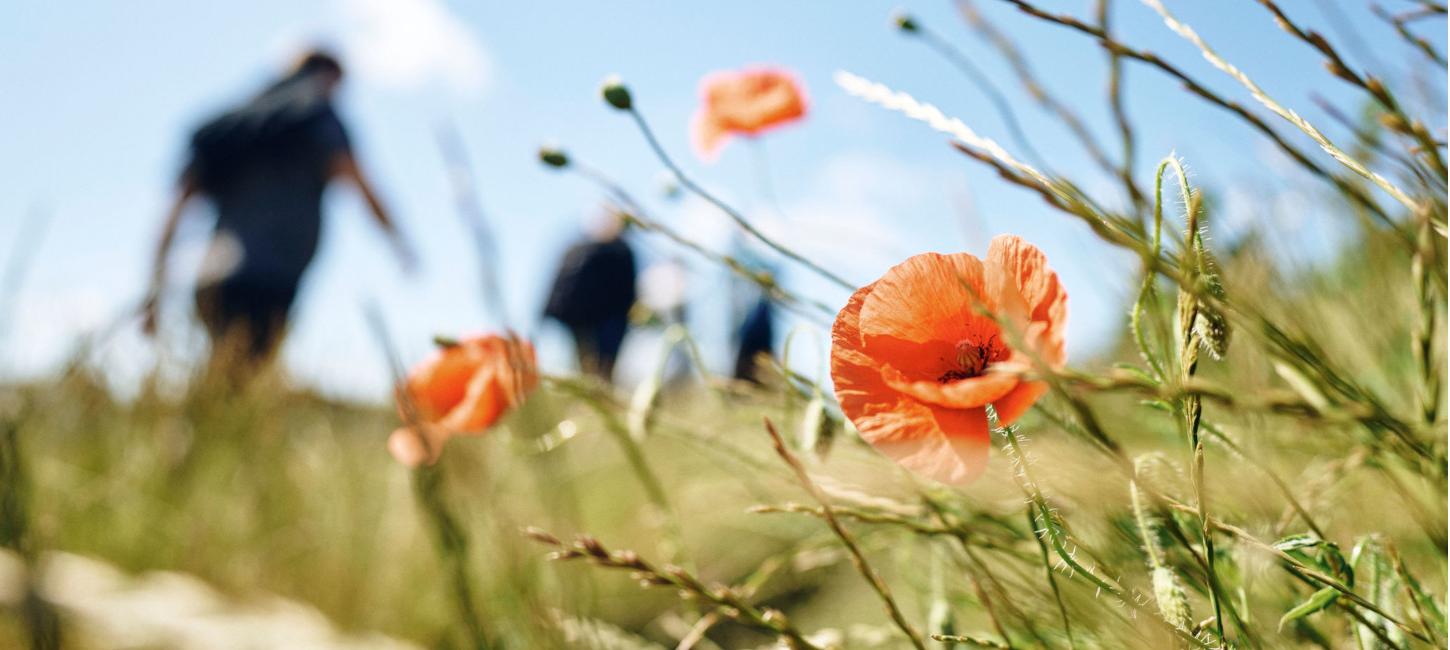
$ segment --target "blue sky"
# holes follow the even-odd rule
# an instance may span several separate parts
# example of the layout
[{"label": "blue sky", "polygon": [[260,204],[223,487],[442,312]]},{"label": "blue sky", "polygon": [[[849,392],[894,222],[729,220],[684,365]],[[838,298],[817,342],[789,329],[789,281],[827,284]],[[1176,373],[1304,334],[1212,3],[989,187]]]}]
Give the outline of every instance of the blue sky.
[{"label": "blue sky", "polygon": [[[596,98],[600,79],[617,72],[684,168],[812,257],[862,284],[908,254],[929,250],[984,252],[991,234],[1014,231],[1044,248],[1071,295],[1070,351],[1080,360],[1119,332],[1133,260],[1096,243],[1087,231],[957,154],[927,128],[847,97],[830,80],[842,68],[914,94],[1013,148],[991,106],[946,62],[887,25],[893,5],[868,2],[677,2],[469,3],[440,0],[262,0],[244,3],[147,2],[142,3],[14,1],[0,8],[0,82],[7,91],[0,105],[0,254],[7,258],[27,219],[47,215],[24,286],[0,341],[0,373],[30,377],[54,370],[80,338],[103,329],[139,298],[188,130],[209,114],[254,92],[306,43],[330,43],[343,53],[350,75],[340,101],[361,159],[425,260],[420,275],[403,279],[354,192],[342,187],[330,193],[322,252],[305,285],[284,359],[298,381],[337,395],[377,399],[386,394],[387,372],[359,314],[367,299],[381,304],[404,357],[421,357],[432,334],[478,331],[498,324],[481,300],[476,257],[453,205],[435,135],[441,123],[455,124],[469,152],[482,201],[499,239],[510,321],[539,336],[546,366],[565,369],[569,355],[558,332],[538,324],[537,314],[557,258],[602,197],[582,180],[543,169],[534,156],[540,143],[555,142],[623,181],[663,218],[715,248],[728,246],[729,223],[696,201],[669,202],[658,193],[661,169],[628,121]],[[1228,193],[1221,225],[1268,217],[1304,248],[1321,248],[1331,234],[1306,211],[1318,186],[1296,174],[1248,128],[1189,96],[1154,70],[1128,64],[1129,109],[1139,128],[1138,174],[1146,180],[1156,160],[1174,150],[1188,160],[1198,182]],[[1325,72],[1313,51],[1279,31],[1252,0],[1168,1],[1169,7],[1275,96],[1344,139],[1309,101],[1311,91],[1342,103],[1360,98]],[[809,119],[755,143],[733,142],[714,165],[699,164],[688,151],[687,125],[696,101],[696,81],[707,72],[761,63],[790,67],[803,78],[813,103]],[[1082,36],[1029,20],[995,0],[977,0],[983,12],[1016,38],[1051,91],[1073,104],[1104,142],[1114,142],[1103,93],[1103,52]],[[1110,203],[1117,195],[1058,124],[1028,103],[993,51],[967,29],[948,1],[906,3],[919,20],[958,45],[1012,97],[1037,151]],[[207,237],[207,214],[198,210],[176,252],[166,334],[159,349],[126,323],[97,350],[97,359],[122,386],[160,357],[182,366],[202,343],[187,321],[191,304],[186,280]],[[1323,7],[1338,7],[1358,31],[1364,47],[1346,48],[1354,65],[1371,65],[1408,93],[1411,52],[1357,2],[1293,0],[1282,3],[1290,15],[1338,40]],[[1252,105],[1246,93],[1208,65],[1145,7],[1127,0],[1117,3],[1117,30],[1132,44],[1161,54],[1225,94]],[[727,366],[724,272],[691,263],[692,321],[718,369]],[[845,296],[799,272],[790,272],[791,286],[837,305]],[[760,191],[755,164],[764,155],[782,210],[775,212]],[[1090,16],[1089,1],[1042,1],[1054,10]],[[646,332],[631,341],[633,359],[646,359],[657,345]],[[673,253],[665,243],[648,239],[638,248],[648,261]],[[1424,30],[1443,51],[1444,21],[1428,21]],[[1426,90],[1443,106],[1443,76]],[[802,329],[824,345],[822,331]]]}]

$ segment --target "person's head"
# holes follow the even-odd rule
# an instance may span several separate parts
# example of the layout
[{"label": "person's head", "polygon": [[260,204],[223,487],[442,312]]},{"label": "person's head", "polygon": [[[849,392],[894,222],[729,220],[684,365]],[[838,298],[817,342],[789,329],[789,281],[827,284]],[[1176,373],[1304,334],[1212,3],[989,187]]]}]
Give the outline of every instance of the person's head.
[{"label": "person's head", "polygon": [[343,68],[337,57],[327,50],[320,48],[316,48],[308,51],[299,58],[292,71],[292,76],[300,77],[304,76],[320,79],[329,93],[337,87],[343,76]]},{"label": "person's head", "polygon": [[584,230],[587,238],[596,242],[610,242],[619,238],[623,233],[628,222],[624,213],[614,205],[605,203],[601,206],[586,219]]}]

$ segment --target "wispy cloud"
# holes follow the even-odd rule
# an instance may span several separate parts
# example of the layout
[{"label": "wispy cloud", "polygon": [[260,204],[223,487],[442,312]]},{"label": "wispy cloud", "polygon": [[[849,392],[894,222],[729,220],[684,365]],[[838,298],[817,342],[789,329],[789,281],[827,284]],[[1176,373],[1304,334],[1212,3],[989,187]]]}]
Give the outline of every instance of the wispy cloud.
[{"label": "wispy cloud", "polygon": [[803,193],[787,198],[780,211],[764,210],[757,218],[762,229],[772,236],[791,245],[806,256],[853,278],[866,279],[915,251],[961,247],[952,203],[954,187],[963,185],[959,177],[927,167],[912,164],[881,154],[857,152],[840,154],[825,161]]},{"label": "wispy cloud", "polygon": [[439,0],[335,0],[341,27],[338,39],[350,65],[365,82],[396,89],[412,89],[438,87],[465,97],[477,96],[487,88],[491,75],[491,63],[487,52],[470,27]]}]

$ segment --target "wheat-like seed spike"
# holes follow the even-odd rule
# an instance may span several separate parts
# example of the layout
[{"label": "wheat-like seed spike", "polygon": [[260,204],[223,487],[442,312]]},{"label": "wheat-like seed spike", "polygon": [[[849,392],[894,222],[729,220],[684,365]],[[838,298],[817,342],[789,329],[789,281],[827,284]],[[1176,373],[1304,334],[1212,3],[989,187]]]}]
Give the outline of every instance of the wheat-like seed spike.
[{"label": "wheat-like seed spike", "polygon": [[1300,115],[1278,103],[1241,70],[1221,57],[1189,26],[1178,21],[1159,0],[1140,0],[1158,13],[1170,29],[1198,48],[1204,57],[1215,67],[1232,77],[1249,90],[1252,96],[1271,111],[1288,121],[1306,134],[1331,156],[1356,173],[1368,179],[1398,201],[1416,212],[1423,206],[1387,179],[1371,170],[1332,143],[1325,135]]},{"label": "wheat-like seed spike", "polygon": [[895,91],[884,85],[845,71],[837,71],[834,76],[835,82],[849,94],[891,110],[899,112],[911,118],[926,124],[935,130],[950,135],[962,143],[982,150],[1006,165],[1034,179],[1045,187],[1056,191],[1056,186],[1045,174],[1015,158],[996,142],[978,134],[959,119],[946,116],[941,110],[930,104],[919,101],[905,92]]}]

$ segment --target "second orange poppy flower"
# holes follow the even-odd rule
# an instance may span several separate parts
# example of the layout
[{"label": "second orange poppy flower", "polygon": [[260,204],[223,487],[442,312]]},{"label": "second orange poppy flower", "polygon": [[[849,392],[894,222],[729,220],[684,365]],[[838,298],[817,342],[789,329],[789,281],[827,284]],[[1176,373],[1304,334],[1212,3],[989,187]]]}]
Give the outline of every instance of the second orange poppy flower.
[{"label": "second orange poppy flower", "polygon": [[706,76],[700,84],[701,104],[691,123],[692,144],[698,156],[707,161],[714,160],[723,144],[733,135],[754,136],[773,128],[798,120],[806,115],[807,103],[803,87],[793,74],[783,69],[771,67],[758,67],[735,71],[716,72]]},{"label": "second orange poppy flower", "polygon": [[401,411],[406,403],[414,413],[404,413],[404,418],[416,420],[393,432],[388,441],[388,449],[400,463],[413,467],[436,462],[445,444],[454,436],[477,436],[501,419],[510,409],[520,404],[539,382],[533,345],[517,338],[492,335],[484,335],[446,344],[412,370],[399,397]]}]

